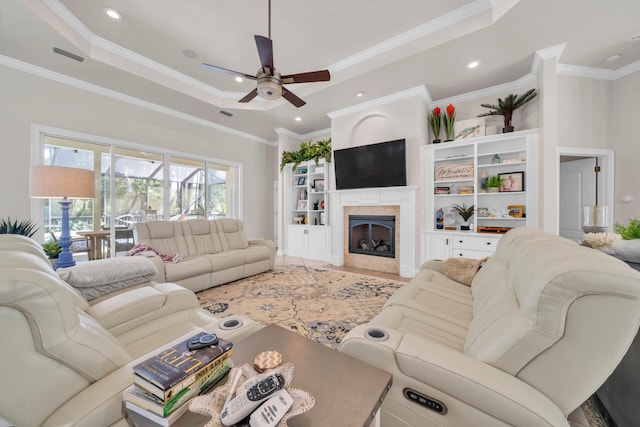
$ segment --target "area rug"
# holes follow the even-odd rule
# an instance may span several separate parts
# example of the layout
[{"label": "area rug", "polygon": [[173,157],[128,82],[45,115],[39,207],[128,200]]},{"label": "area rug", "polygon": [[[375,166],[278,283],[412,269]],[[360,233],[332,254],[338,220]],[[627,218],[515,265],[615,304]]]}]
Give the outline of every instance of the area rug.
[{"label": "area rug", "polygon": [[199,292],[197,295],[202,307],[221,318],[231,314],[244,315],[263,323],[273,323],[298,333],[310,339],[336,349],[343,338],[353,327],[367,322],[380,312],[388,297],[403,284],[402,282],[330,269],[308,267],[300,265],[285,265],[268,272]]}]

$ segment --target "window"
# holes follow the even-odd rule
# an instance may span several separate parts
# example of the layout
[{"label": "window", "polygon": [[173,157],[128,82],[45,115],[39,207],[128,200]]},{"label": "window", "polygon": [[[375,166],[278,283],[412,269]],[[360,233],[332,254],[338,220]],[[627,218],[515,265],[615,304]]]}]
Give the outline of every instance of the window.
[{"label": "window", "polygon": [[[164,153],[155,148],[129,147],[122,143],[104,142],[89,142],[44,134],[42,150],[42,164],[83,168],[96,171],[96,198],[92,200],[75,200],[71,208],[70,215],[71,232],[87,230],[111,230],[110,242],[103,255],[121,255],[133,245],[132,225],[136,222],[159,219],[176,220],[203,218],[237,217],[238,211],[236,193],[239,165],[226,165],[222,162]],[[43,221],[44,229],[48,234],[60,231],[61,214],[59,204],[54,200],[44,202]],[[116,251],[108,250],[115,245]]]}]

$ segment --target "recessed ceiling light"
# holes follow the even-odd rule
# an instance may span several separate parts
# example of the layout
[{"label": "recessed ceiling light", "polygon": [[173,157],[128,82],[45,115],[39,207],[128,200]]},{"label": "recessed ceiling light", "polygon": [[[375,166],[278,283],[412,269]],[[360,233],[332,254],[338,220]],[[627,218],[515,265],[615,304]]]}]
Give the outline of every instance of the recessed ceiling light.
[{"label": "recessed ceiling light", "polygon": [[603,62],[607,63],[611,63],[616,61],[621,58],[621,54],[614,54],[610,56],[606,58],[605,58]]},{"label": "recessed ceiling light", "polygon": [[480,62],[478,61],[472,61],[466,66],[470,69],[473,69],[479,66]]},{"label": "recessed ceiling light", "polygon": [[364,96],[364,92],[362,91],[358,91],[356,95],[358,97],[362,97]]},{"label": "recessed ceiling light", "polygon": [[111,18],[115,20],[119,20],[122,19],[122,15],[116,10],[111,8],[105,8],[104,11],[105,14]]},{"label": "recessed ceiling light", "polygon": [[301,122],[300,121],[303,119],[300,117],[295,117],[295,121]]},{"label": "recessed ceiling light", "polygon": [[239,76],[236,76],[235,79],[236,82],[243,82],[243,78]]},{"label": "recessed ceiling light", "polygon": [[194,51],[190,49],[184,49],[182,52],[183,55],[188,58],[192,59],[197,57],[197,53]]}]

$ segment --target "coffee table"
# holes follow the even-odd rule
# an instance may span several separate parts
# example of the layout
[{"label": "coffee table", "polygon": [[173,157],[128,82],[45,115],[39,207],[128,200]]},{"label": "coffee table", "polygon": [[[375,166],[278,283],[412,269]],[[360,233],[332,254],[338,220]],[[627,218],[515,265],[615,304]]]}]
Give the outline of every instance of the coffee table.
[{"label": "coffee table", "polygon": [[[290,427],[328,426],[341,427],[379,426],[379,408],[392,384],[392,375],[385,371],[308,339],[298,334],[275,325],[270,325],[234,344],[233,360],[236,366],[246,363],[252,364],[256,355],[264,351],[275,350],[282,354],[284,362],[291,362],[295,367],[292,386],[308,391],[315,399],[315,405],[311,410],[288,421]],[[208,421],[209,417],[187,412],[172,426],[179,427],[201,427]],[[127,417],[130,425],[140,426],[153,425],[143,423],[143,418],[128,412]]]}]

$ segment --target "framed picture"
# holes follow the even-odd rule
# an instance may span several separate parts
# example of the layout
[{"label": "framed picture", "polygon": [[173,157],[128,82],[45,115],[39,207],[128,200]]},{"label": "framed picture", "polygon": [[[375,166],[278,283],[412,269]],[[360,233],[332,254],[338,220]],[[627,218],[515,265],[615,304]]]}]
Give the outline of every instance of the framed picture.
[{"label": "framed picture", "polygon": [[508,209],[508,213],[511,217],[516,218],[523,218],[524,209],[524,205],[510,205],[506,208]]},{"label": "framed picture", "polygon": [[307,206],[308,200],[299,200],[298,202],[297,209],[300,210],[306,210],[307,208]]},{"label": "framed picture", "polygon": [[437,183],[439,181],[460,180],[472,180],[474,176],[474,162],[466,162],[463,163],[436,164],[434,168],[434,179]]},{"label": "framed picture", "polygon": [[301,186],[304,185],[305,185],[306,181],[306,177],[298,177],[298,181],[297,185]]},{"label": "framed picture", "polygon": [[503,183],[499,191],[502,192],[519,192],[524,191],[524,171],[520,171],[518,172],[500,173],[499,176]]},{"label": "framed picture", "polygon": [[476,118],[465,120],[456,121],[454,124],[454,140],[468,139],[479,136],[485,136],[485,118],[483,117],[481,118]]},{"label": "framed picture", "polygon": [[490,213],[488,208],[482,207],[478,207],[477,212],[477,216],[480,217],[489,217]]},{"label": "framed picture", "polygon": [[314,187],[316,192],[320,192],[324,191],[325,188],[324,179],[315,179],[314,182]]}]

